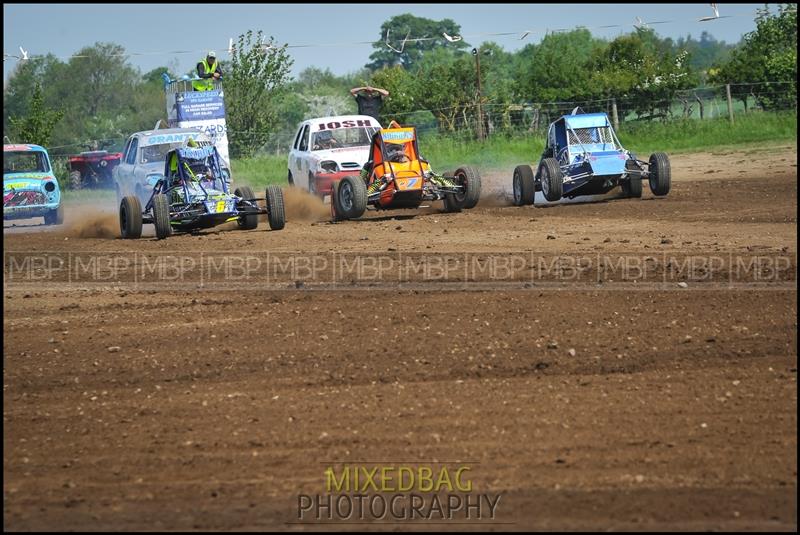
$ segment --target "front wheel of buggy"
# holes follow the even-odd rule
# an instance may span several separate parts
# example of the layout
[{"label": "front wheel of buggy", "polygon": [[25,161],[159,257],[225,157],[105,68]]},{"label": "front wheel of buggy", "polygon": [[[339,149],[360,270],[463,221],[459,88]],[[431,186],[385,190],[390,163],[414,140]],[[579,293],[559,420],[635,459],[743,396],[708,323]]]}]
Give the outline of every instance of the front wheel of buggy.
[{"label": "front wheel of buggy", "polygon": [[282,230],[285,226],[285,212],[283,192],[279,186],[271,185],[266,187],[266,200],[268,215],[268,220],[271,230]]},{"label": "front wheel of buggy", "polygon": [[479,201],[481,192],[481,177],[477,170],[472,167],[465,166],[457,169],[454,174],[456,182],[464,186],[465,190],[463,194],[463,209],[471,209],[475,207]]},{"label": "front wheel of buggy", "polygon": [[533,205],[535,196],[535,182],[532,168],[528,165],[520,165],[515,168],[513,176],[513,204],[516,206]]},{"label": "front wheel of buggy", "polygon": [[153,198],[153,217],[157,239],[164,239],[172,234],[172,228],[170,222],[170,207],[168,199],[165,194],[156,194]]},{"label": "front wheel of buggy", "polygon": [[[241,186],[235,190],[234,194],[243,199],[239,203],[238,210],[246,213],[238,218],[237,221],[239,228],[243,230],[252,230],[258,228],[258,209],[255,205],[255,196],[251,188],[247,186]],[[257,212],[255,213],[247,213],[249,212]]]},{"label": "front wheel of buggy", "polygon": [[656,152],[651,155],[649,161],[649,184],[651,192],[657,196],[664,196],[669,193],[671,185],[671,168],[669,159],[666,153],[660,152]]},{"label": "front wheel of buggy", "polygon": [[560,200],[563,195],[563,176],[557,160],[553,158],[547,158],[541,161],[539,169],[539,174],[541,182],[542,192],[546,200],[550,202],[554,202]]},{"label": "front wheel of buggy", "polygon": [[142,209],[139,200],[136,196],[129,195],[124,197],[121,202],[119,211],[120,229],[122,239],[137,239],[141,237],[142,229]]},{"label": "front wheel of buggy", "polygon": [[336,200],[337,204],[336,209],[337,214],[343,219],[353,219],[362,216],[366,210],[367,202],[367,195],[366,186],[363,179],[358,176],[352,175],[347,175],[339,183],[337,190]]}]

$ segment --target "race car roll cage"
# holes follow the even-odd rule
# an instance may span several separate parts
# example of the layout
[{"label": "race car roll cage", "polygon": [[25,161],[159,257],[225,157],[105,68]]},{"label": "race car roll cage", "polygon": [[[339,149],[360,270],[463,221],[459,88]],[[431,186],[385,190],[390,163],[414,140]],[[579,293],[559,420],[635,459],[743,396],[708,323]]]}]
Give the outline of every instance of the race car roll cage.
[{"label": "race car roll cage", "polygon": [[[143,210],[143,223],[154,223],[147,215],[152,212],[154,196],[158,194],[165,194],[170,201],[170,221],[178,221],[183,225],[191,225],[203,219],[219,219],[221,214],[209,211],[206,203],[213,202],[208,191],[203,185],[203,179],[195,174],[191,162],[197,166],[201,165],[210,170],[213,176],[212,184],[221,183],[220,189],[226,196],[238,199],[237,203],[243,203],[251,209],[245,212],[234,207],[233,211],[225,213],[230,221],[246,214],[268,214],[268,210],[260,208],[256,201],[266,198],[244,199],[230,193],[227,182],[219,162],[219,153],[214,145],[194,148],[188,147],[173,149],[167,153],[164,176],[157,181]],[[198,185],[204,196],[202,199],[191,200],[190,183]],[[184,202],[172,202],[169,195],[178,188],[182,189]],[[169,168],[173,154],[177,159],[177,169],[174,171]]]},{"label": "race car roll cage", "polygon": [[[588,163],[591,152],[585,146],[577,133],[567,119],[569,116],[563,116],[553,123],[548,130],[546,152],[550,147],[550,129],[558,128],[563,121],[565,132],[565,146],[559,150],[557,154],[553,150],[553,156],[559,163],[563,176],[564,185],[595,176],[594,172],[588,171],[571,175],[570,171],[583,167]],[[643,178],[649,176],[649,162],[640,160],[632,153],[624,148],[612,126],[606,117],[606,125],[589,127],[587,128],[608,128],[611,134],[617,152],[628,155],[627,161],[632,161],[638,163],[639,169],[627,169],[620,178],[624,179],[637,173],[637,178]],[[568,164],[560,164],[560,158],[566,151]],[[568,132],[570,132],[579,143],[570,143]],[[580,146],[583,151],[572,153],[571,147]],[[577,108],[569,115],[574,116],[583,111]],[[557,132],[554,138],[558,144]],[[573,154],[575,154],[575,160],[571,162]]]},{"label": "race car roll cage", "polygon": [[[434,177],[442,178],[446,180],[455,180],[455,176],[438,175],[430,169],[430,162],[420,156],[418,144],[418,137],[416,127],[410,127],[413,133],[412,139],[401,140],[398,142],[388,141],[388,143],[403,146],[403,153],[412,163],[416,161],[419,169],[419,176],[423,181],[422,200],[427,201],[441,200],[447,192],[456,194],[463,193],[465,186],[458,184],[451,186],[437,184],[434,191],[429,180]],[[379,165],[384,165],[384,172],[388,166],[389,173],[385,172],[379,177],[375,177],[374,181],[380,181],[380,187],[375,191],[367,195],[368,204],[378,200],[385,189],[398,178],[391,160],[391,155],[387,149],[387,143],[382,134],[382,130],[378,129],[373,136],[370,151],[372,158],[369,172],[370,176],[374,174],[375,167],[374,163],[377,149],[381,158]],[[386,130],[391,130],[395,128],[401,128],[396,122],[392,121]],[[423,163],[428,165],[430,171],[425,171]],[[406,149],[407,145],[411,147],[411,155]],[[409,172],[414,171],[410,167]]]}]

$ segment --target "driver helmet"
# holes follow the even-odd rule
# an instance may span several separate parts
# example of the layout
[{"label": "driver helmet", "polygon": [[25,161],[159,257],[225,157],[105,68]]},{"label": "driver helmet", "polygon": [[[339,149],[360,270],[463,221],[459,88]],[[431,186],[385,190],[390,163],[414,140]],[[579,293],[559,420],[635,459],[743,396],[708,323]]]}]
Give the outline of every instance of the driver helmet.
[{"label": "driver helmet", "polygon": [[399,144],[391,143],[387,143],[386,148],[388,159],[393,162],[401,162],[408,161],[403,145]]}]

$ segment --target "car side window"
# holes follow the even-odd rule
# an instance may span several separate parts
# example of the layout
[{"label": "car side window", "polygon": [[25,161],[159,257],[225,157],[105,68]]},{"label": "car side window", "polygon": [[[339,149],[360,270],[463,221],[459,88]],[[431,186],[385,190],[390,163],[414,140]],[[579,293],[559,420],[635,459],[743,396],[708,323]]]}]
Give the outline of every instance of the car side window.
[{"label": "car side window", "polygon": [[302,138],[299,149],[301,151],[307,151],[308,149],[309,138],[310,126],[306,125],[303,130]]},{"label": "car side window", "polygon": [[131,142],[131,138],[129,138],[126,142],[125,146],[122,152],[123,154],[122,161],[125,162],[127,161],[128,151],[130,147]]},{"label": "car side window", "polygon": [[125,162],[132,165],[136,163],[136,155],[138,148],[138,138],[133,138],[131,141],[126,158]]},{"label": "car side window", "polygon": [[298,128],[298,129],[294,142],[293,147],[294,149],[298,149],[302,133],[303,133],[304,129],[303,125],[300,126],[302,127]]}]

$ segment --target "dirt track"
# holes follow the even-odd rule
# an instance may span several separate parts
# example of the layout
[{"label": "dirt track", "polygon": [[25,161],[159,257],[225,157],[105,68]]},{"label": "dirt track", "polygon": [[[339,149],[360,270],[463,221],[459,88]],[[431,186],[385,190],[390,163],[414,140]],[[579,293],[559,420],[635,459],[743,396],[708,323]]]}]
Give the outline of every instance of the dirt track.
[{"label": "dirt track", "polygon": [[[368,215],[363,222],[324,223],[325,207],[293,194],[285,231],[225,231],[134,241],[113,240],[115,217],[76,209],[69,229],[43,233],[14,232],[4,236],[4,529],[320,529],[319,525],[296,525],[298,494],[324,492],[323,462],[470,462],[476,491],[502,494],[495,524],[482,524],[483,529],[797,529],[797,149],[788,146],[777,155],[764,149],[673,157],[673,190],[667,198],[615,199],[542,208],[509,208],[496,194],[510,178],[510,169],[486,174],[486,197],[475,211],[442,215],[435,206],[421,211]],[[162,254],[202,261],[202,256],[249,253],[259,258],[261,269],[234,283],[192,268],[171,282],[142,282],[137,270]],[[96,282],[61,271],[8,275],[13,263],[31,253],[46,253],[52,257],[99,254],[131,260],[114,278]],[[442,254],[462,262],[479,259],[524,259],[513,276],[500,280],[481,270],[432,281],[425,267]],[[343,272],[337,258],[409,260],[414,269],[401,272]],[[537,261],[573,257],[589,259],[579,280],[533,269]],[[295,270],[269,268],[300,253],[320,256],[326,261],[310,279]],[[725,260],[715,272],[675,272],[673,261],[706,256]],[[607,271],[599,258],[644,258],[646,270]],[[734,259],[772,261],[759,275],[737,269]]]}]

